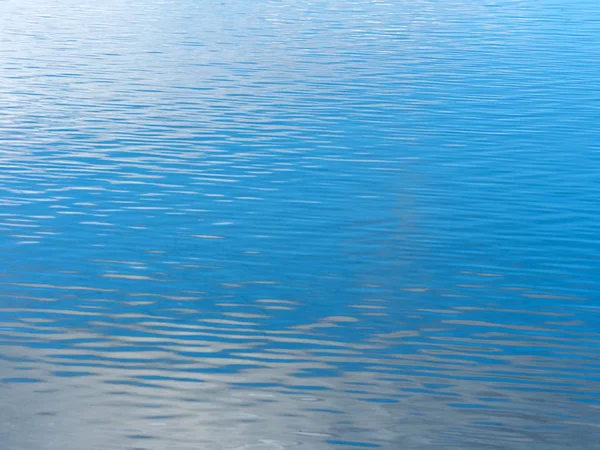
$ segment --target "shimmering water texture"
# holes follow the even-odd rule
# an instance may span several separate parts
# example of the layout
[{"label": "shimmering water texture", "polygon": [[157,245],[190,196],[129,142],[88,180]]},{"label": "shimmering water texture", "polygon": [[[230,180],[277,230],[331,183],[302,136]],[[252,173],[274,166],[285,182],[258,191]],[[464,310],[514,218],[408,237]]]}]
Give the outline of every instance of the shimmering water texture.
[{"label": "shimmering water texture", "polygon": [[597,0],[342,0],[170,0],[92,1],[0,0],[0,450],[488,450],[592,450],[600,447],[600,182],[600,10]]}]

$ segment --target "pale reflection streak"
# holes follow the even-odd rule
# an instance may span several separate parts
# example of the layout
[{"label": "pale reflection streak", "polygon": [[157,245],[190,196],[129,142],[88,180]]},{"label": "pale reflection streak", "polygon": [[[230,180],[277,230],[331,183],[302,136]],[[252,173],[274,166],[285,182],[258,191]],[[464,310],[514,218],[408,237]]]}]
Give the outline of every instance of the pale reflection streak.
[{"label": "pale reflection streak", "polygon": [[[473,421],[479,416],[507,424],[514,420],[540,425],[541,415],[527,416],[530,405],[547,397],[544,388],[553,390],[553,402],[567,409],[548,412],[543,421],[560,424],[569,417],[568,399],[577,396],[577,380],[561,378],[556,358],[551,360],[554,376],[547,370],[523,369],[533,363],[527,358],[496,356],[476,353],[476,339],[465,339],[466,346],[454,348],[443,341],[427,351],[428,344],[422,339],[406,343],[422,349],[420,354],[391,353],[386,359],[370,351],[389,347],[394,340],[418,337],[416,332],[376,337],[375,346],[356,345],[320,339],[285,338],[298,332],[291,330],[252,336],[251,329],[235,328],[235,335],[229,329],[170,323],[166,316],[164,322],[136,321],[135,331],[148,333],[148,338],[119,335],[119,328],[113,328],[110,335],[66,332],[56,334],[60,327],[52,327],[55,341],[74,342],[70,348],[29,348],[23,355],[23,348],[13,348],[25,368],[27,359],[43,362],[27,371],[26,377],[36,385],[38,402],[28,412],[42,414],[36,426],[46,427],[45,423],[60,412],[63,426],[73,426],[75,419],[113,429],[113,433],[100,433],[97,437],[102,445],[120,445],[140,435],[153,436],[144,448],[159,449],[173,432],[182,436],[181,444],[211,442],[219,449],[230,449],[247,444],[249,439],[272,441],[278,445],[292,444],[294,435],[315,437],[309,444],[318,449],[323,437],[335,438],[343,430],[344,435],[357,433],[358,442],[377,442],[383,431],[386,440],[417,446],[422,438],[430,444],[437,442],[401,432],[400,423],[423,428],[421,436],[432,436],[430,428],[442,430],[449,423],[444,411],[464,404]],[[239,419],[236,412],[241,408],[252,412],[239,435],[230,435],[223,441],[222,422],[226,417]],[[278,343],[303,342],[303,350],[259,351],[265,340]],[[495,359],[509,367],[495,371],[465,359],[465,355]],[[416,421],[419,411],[438,417],[439,422],[423,424]],[[53,378],[48,387],[44,387],[49,372],[59,374],[61,370],[77,378]],[[17,364],[14,371],[3,374],[5,381],[24,377]],[[482,344],[496,344],[496,354],[506,345],[520,345],[495,339]],[[343,318],[328,318],[334,323],[352,327],[356,322]],[[6,395],[28,395],[22,386],[9,383],[15,387]],[[304,372],[325,371],[316,379],[297,377]],[[363,412],[354,424],[347,423],[355,407]],[[517,433],[518,427],[509,432],[526,441],[536,436]],[[68,430],[59,427],[49,434],[55,439]],[[218,335],[230,341],[202,340],[202,336],[213,338]],[[70,433],[76,439],[65,448],[76,448],[78,435]],[[193,341],[177,339],[177,335],[193,337]],[[320,322],[301,330],[319,329]],[[517,366],[521,383],[514,382]],[[377,436],[367,434],[370,429],[379,430]],[[527,396],[522,396],[519,386],[527,390]],[[463,358],[444,360],[454,354]],[[384,404],[369,403],[384,398]],[[266,438],[264,425],[271,429]],[[330,347],[309,349],[313,345]],[[78,356],[85,356],[86,360],[78,362]],[[30,327],[34,339],[36,327]],[[199,426],[203,433],[193,433]],[[531,382],[540,388],[537,393]]]}]

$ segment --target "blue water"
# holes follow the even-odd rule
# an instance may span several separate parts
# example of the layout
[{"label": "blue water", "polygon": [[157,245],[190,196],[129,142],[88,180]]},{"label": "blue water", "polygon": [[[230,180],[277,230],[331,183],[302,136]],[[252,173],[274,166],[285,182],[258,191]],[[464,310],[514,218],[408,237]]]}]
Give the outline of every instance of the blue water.
[{"label": "blue water", "polygon": [[596,0],[376,0],[271,0],[248,2],[225,0],[62,0],[5,0],[0,3],[0,448],[8,450],[341,450],[362,449],[405,450],[454,449],[590,450],[600,447],[600,75],[600,9]]}]

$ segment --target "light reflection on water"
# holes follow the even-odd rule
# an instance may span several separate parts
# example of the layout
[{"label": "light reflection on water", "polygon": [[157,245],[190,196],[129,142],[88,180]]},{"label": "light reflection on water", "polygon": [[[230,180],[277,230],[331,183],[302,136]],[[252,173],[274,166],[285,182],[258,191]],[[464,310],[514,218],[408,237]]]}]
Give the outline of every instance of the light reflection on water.
[{"label": "light reflection on water", "polygon": [[275,450],[280,449],[591,449],[600,442],[599,373],[600,322],[597,211],[599,156],[595,127],[598,105],[600,15],[594,2],[528,1],[273,1],[239,5],[228,1],[42,2],[7,0],[0,4],[0,440],[10,450],[155,449]]}]

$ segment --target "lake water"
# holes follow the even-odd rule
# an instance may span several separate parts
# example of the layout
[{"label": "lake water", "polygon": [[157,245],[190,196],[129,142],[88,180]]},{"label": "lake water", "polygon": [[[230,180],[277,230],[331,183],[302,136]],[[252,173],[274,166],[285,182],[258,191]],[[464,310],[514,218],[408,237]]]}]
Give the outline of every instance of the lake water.
[{"label": "lake water", "polygon": [[421,450],[440,449],[591,450],[600,446],[600,11],[597,0],[273,0],[238,2],[231,0],[64,0],[5,0],[0,5],[0,448],[8,450]]}]

